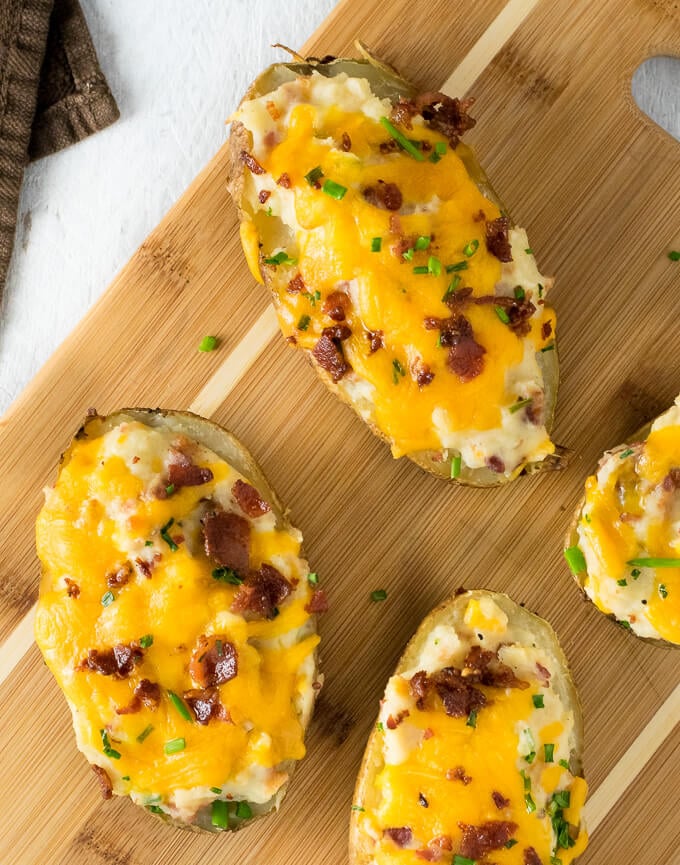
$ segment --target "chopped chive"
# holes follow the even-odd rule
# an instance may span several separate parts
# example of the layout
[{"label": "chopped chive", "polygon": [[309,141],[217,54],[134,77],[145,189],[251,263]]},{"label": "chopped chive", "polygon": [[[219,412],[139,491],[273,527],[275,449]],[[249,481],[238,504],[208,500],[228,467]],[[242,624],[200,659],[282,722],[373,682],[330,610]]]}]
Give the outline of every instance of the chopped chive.
[{"label": "chopped chive", "polygon": [[216,793],[214,794],[218,795],[222,793],[222,788],[213,786],[211,787],[210,788],[211,792]]},{"label": "chopped chive", "polygon": [[236,806],[236,810],[235,814],[237,818],[242,819],[250,819],[252,816],[252,810],[248,802],[244,801],[239,801]]},{"label": "chopped chive", "polygon": [[680,251],[677,251],[673,250],[668,252],[668,258],[672,261],[677,262],[675,261],[680,261]]},{"label": "chopped chive", "polygon": [[520,772],[523,781],[524,791],[527,792],[531,790],[531,780],[522,769]]},{"label": "chopped chive", "polygon": [[170,701],[182,718],[191,723],[193,720],[188,708],[180,697],[174,692],[169,690],[167,693]]},{"label": "chopped chive", "polygon": [[371,592],[370,596],[371,602],[381,602],[387,600],[387,591],[383,589],[379,589]]},{"label": "chopped chive", "polygon": [[634,580],[638,579],[641,573],[640,569],[634,568],[635,569],[631,570],[631,575]]},{"label": "chopped chive", "polygon": [[425,161],[425,158],[421,151],[415,146],[392,124],[388,118],[383,116],[379,119],[381,124],[386,130],[408,154],[418,161]]},{"label": "chopped chive", "polygon": [[414,248],[411,247],[402,253],[402,256],[405,260],[410,261],[413,259],[414,253]]},{"label": "chopped chive", "polygon": [[576,575],[585,571],[586,567],[585,557],[580,549],[576,544],[564,550],[564,557],[573,575]]},{"label": "chopped chive", "polygon": [[212,576],[216,580],[228,583],[232,585],[242,585],[243,580],[233,569],[225,567],[213,569]]},{"label": "chopped chive", "polygon": [[438,163],[440,161],[442,157],[435,151],[434,151],[430,154],[429,159],[429,161],[434,164]]},{"label": "chopped chive", "polygon": [[510,321],[509,317],[504,309],[500,306],[495,306],[494,309],[498,317],[502,323],[508,325]]},{"label": "chopped chive", "polygon": [[544,694],[536,694],[532,696],[533,704],[535,708],[544,708]]},{"label": "chopped chive", "polygon": [[218,343],[218,338],[214,336],[204,336],[199,344],[198,350],[202,352],[211,352],[217,347]]},{"label": "chopped chive", "polygon": [[442,346],[442,337],[441,332],[440,332],[437,338],[436,345],[437,348],[441,348]]},{"label": "chopped chive", "polygon": [[533,763],[534,760],[536,756],[536,751],[532,751],[524,757],[524,760],[529,764]]},{"label": "chopped chive", "polygon": [[285,251],[281,251],[274,256],[268,257],[264,259],[264,263],[270,265],[274,265],[274,266],[283,264],[288,265],[293,265],[297,263],[297,259],[291,258]]},{"label": "chopped chive", "polygon": [[427,236],[422,235],[417,238],[414,246],[415,250],[422,251],[428,249],[431,243],[431,236],[427,235]]},{"label": "chopped chive", "polygon": [[326,179],[323,184],[322,191],[329,196],[337,200],[341,200],[347,192],[347,188],[330,179]]},{"label": "chopped chive", "polygon": [[310,572],[307,577],[308,582],[309,584],[314,586],[318,584],[318,574],[315,572]]},{"label": "chopped chive", "polygon": [[524,398],[526,399],[521,399],[509,407],[509,412],[514,413],[527,406],[533,402],[533,398]]},{"label": "chopped chive", "polygon": [[542,298],[544,290],[544,286],[543,285],[539,283],[538,286],[538,293],[539,299]]},{"label": "chopped chive", "polygon": [[454,857],[452,865],[476,865],[476,861],[472,859],[456,854]]},{"label": "chopped chive", "polygon": [[460,454],[456,456],[452,457],[451,461],[450,474],[450,479],[455,479],[459,477],[461,472],[461,468],[462,458]]},{"label": "chopped chive", "polygon": [[510,849],[518,843],[519,842],[515,839],[509,839],[504,845],[506,849]]},{"label": "chopped chive", "polygon": [[524,797],[525,804],[527,813],[533,813],[536,809],[536,805],[530,793],[526,793]]},{"label": "chopped chive", "polygon": [[170,496],[174,493],[175,489],[175,485],[173,484],[168,484],[165,489],[168,496]]},{"label": "chopped chive", "polygon": [[273,207],[269,206],[266,211],[266,215],[270,217],[271,217],[273,213],[272,208]]},{"label": "chopped chive", "polygon": [[456,263],[447,265],[445,266],[446,273],[456,272],[468,269],[468,261],[461,261]]},{"label": "chopped chive", "polygon": [[427,265],[422,265],[420,266],[413,266],[413,273],[419,275],[429,274],[429,269]]},{"label": "chopped chive", "polygon": [[530,248],[526,248],[525,251],[525,253],[529,255],[533,255],[533,250]]},{"label": "chopped chive", "polygon": [[183,751],[186,746],[185,738],[181,737],[171,740],[167,741],[164,745],[164,750],[165,754],[169,755]]},{"label": "chopped chive", "polygon": [[550,343],[550,344],[544,347],[540,350],[543,353],[554,350],[555,348],[555,343]]},{"label": "chopped chive", "polygon": [[228,828],[228,802],[224,800],[216,800],[212,802],[211,811],[211,821],[212,825],[218,828],[224,829]]},{"label": "chopped chive", "polygon": [[101,598],[101,602],[102,606],[107,607],[114,602],[115,598],[113,592],[107,591]]},{"label": "chopped chive", "polygon": [[569,763],[566,759],[562,759],[560,760],[559,761],[559,765],[563,768],[568,771],[570,771],[570,767]]},{"label": "chopped chive", "polygon": [[463,249],[465,256],[469,257],[473,256],[479,247],[479,240],[475,238],[467,243],[466,244]]},{"label": "chopped chive", "polygon": [[152,733],[154,729],[153,725],[149,724],[136,738],[138,743],[143,743],[148,736]]},{"label": "chopped chive", "polygon": [[628,448],[619,455],[619,459],[624,459],[629,456],[633,454],[633,452],[634,452],[632,448]]},{"label": "chopped chive", "polygon": [[428,268],[428,272],[435,276],[440,276],[442,268],[440,260],[434,256],[429,256],[427,268]]},{"label": "chopped chive", "polygon": [[361,806],[357,805],[352,805],[351,808],[352,811],[361,812],[365,812],[365,808]]},{"label": "chopped chive", "polygon": [[382,244],[382,237],[373,237],[371,241],[371,252],[380,252]]},{"label": "chopped chive", "polygon": [[514,289],[514,295],[516,299],[520,300],[524,300],[525,298],[525,289],[520,286],[516,286]]},{"label": "chopped chive", "polygon": [[666,584],[659,584],[658,588],[658,592],[660,597],[665,600],[668,596],[668,591],[665,585]]},{"label": "chopped chive", "polygon": [[400,375],[401,377],[405,377],[405,371],[399,360],[395,358],[392,363],[393,367],[393,380],[394,384],[398,384]]},{"label": "chopped chive", "polygon": [[555,746],[554,743],[548,743],[544,745],[545,762],[550,763],[554,762],[554,750]]},{"label": "chopped chive", "polygon": [[150,540],[146,540],[145,542],[145,546],[148,547],[153,546],[153,541]]},{"label": "chopped chive", "polygon": [[461,281],[461,277],[457,274],[456,274],[451,281],[445,293],[442,297],[442,302],[446,303],[448,300],[455,292],[459,286]]},{"label": "chopped chive", "polygon": [[617,585],[622,586],[627,586],[627,581],[624,577],[624,579],[621,579],[617,580]]},{"label": "chopped chive", "polygon": [[563,865],[562,860],[559,858],[551,855],[550,860],[550,865]]},{"label": "chopped chive", "polygon": [[472,709],[468,715],[466,722],[466,726],[473,728],[476,728],[477,720],[477,711]]},{"label": "chopped chive", "polygon": [[316,187],[320,179],[324,176],[322,170],[320,166],[317,166],[304,175],[304,178],[311,186]]},{"label": "chopped chive", "polygon": [[131,780],[129,775],[125,775],[121,777],[121,780],[125,781],[129,781]]},{"label": "chopped chive", "polygon": [[168,533],[168,531],[174,523],[174,518],[172,518],[161,528],[160,533],[161,537],[173,552],[179,549],[178,545],[173,540]]},{"label": "chopped chive", "polygon": [[377,722],[376,726],[379,732],[384,733],[384,726],[382,722]]},{"label": "chopped chive", "polygon": [[306,331],[311,321],[311,317],[305,314],[301,316],[297,324],[297,329],[302,331]]},{"label": "chopped chive", "polygon": [[568,790],[564,790],[558,792],[554,794],[553,799],[557,805],[561,808],[568,808],[570,804],[570,793]]},{"label": "chopped chive", "polygon": [[664,568],[680,567],[680,558],[646,557],[648,558],[638,558],[629,560],[625,563],[630,566],[639,567]]},{"label": "chopped chive", "polygon": [[145,806],[147,809],[149,811],[156,814],[161,814],[165,813],[161,807],[151,804],[153,805],[149,805]]},{"label": "chopped chive", "polygon": [[440,142],[435,143],[434,151],[440,156],[445,155],[447,151],[447,146],[445,142]]},{"label": "chopped chive", "polygon": [[618,624],[622,627],[628,630],[632,630],[632,628],[630,622],[625,620],[618,620]]},{"label": "chopped chive", "polygon": [[109,738],[107,733],[105,729],[101,729],[100,734],[102,741],[103,749],[103,753],[108,757],[112,759],[121,759],[121,753],[111,747]]},{"label": "chopped chive", "polygon": [[223,655],[223,643],[221,639],[216,639],[215,645],[217,657],[222,657]]}]

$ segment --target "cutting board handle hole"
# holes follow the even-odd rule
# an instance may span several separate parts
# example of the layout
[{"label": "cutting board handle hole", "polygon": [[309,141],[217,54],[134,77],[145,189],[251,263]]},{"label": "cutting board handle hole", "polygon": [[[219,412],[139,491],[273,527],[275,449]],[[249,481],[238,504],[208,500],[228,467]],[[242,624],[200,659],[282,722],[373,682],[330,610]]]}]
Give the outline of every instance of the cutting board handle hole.
[{"label": "cutting board handle hole", "polygon": [[653,122],[662,128],[680,142],[680,57],[666,56],[654,56],[641,63],[634,72],[631,84],[633,99],[642,112]]}]

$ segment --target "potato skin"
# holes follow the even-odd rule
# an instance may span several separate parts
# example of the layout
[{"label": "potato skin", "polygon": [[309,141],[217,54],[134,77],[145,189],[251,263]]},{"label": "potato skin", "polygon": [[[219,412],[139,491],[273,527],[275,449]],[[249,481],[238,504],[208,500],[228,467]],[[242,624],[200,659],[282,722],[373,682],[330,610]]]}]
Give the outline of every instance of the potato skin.
[{"label": "potato skin", "polygon": [[[300,75],[310,75],[314,70],[328,77],[343,73],[368,79],[376,95],[394,100],[401,96],[408,98],[417,94],[416,87],[370,52],[363,44],[357,42],[357,47],[365,59],[335,58],[327,62],[310,58],[303,62],[283,63],[271,65],[253,82],[243,98],[242,103],[272,91],[288,80]],[[459,478],[451,478],[449,461],[443,459],[438,451],[425,450],[406,455],[420,468],[454,485],[493,487],[515,479],[519,476],[549,470],[560,470],[566,465],[566,449],[558,446],[554,454],[537,463],[527,463],[517,475],[500,475],[486,467],[472,469],[463,467]],[[237,208],[240,223],[251,220],[244,206],[244,166],[240,153],[252,147],[251,136],[239,121],[232,124],[228,148],[227,187]],[[557,344],[556,340],[554,350],[538,354],[538,360],[544,379],[546,415],[546,428],[549,434],[553,426],[559,376]],[[457,150],[469,173],[482,193],[497,204],[502,213],[509,216],[507,209],[496,193],[472,149],[464,144],[459,144]],[[343,402],[356,410],[357,406],[338,386],[327,372],[316,361],[310,352],[305,350],[308,359],[327,388]],[[277,307],[278,295],[269,268],[263,266],[264,256],[260,253],[261,282],[271,291],[273,302]],[[368,419],[367,424],[376,436],[389,445],[391,441]]]},{"label": "potato skin", "polygon": [[[430,612],[422,622],[409,642],[394,671],[395,676],[414,667],[430,632],[439,625],[447,625],[455,628],[458,622],[462,622],[465,609],[471,599],[486,597],[490,599],[502,609],[514,626],[520,626],[534,642],[550,653],[555,661],[555,669],[560,672],[551,679],[563,702],[574,713],[574,746],[570,759],[570,764],[575,775],[582,775],[583,724],[580,700],[569,670],[568,663],[553,629],[546,621],[515,603],[505,594],[482,590],[461,591]],[[374,804],[377,796],[375,780],[383,765],[379,738],[375,724],[365,750],[354,793],[353,802]],[[361,831],[359,813],[353,810],[350,819],[349,844],[349,865],[370,865],[372,858],[370,846]]]},{"label": "potato skin", "polygon": [[[251,453],[235,436],[217,424],[191,412],[144,408],[126,408],[106,416],[101,416],[91,409],[60,460],[60,472],[69,462],[75,446],[83,438],[98,437],[125,421],[136,421],[152,427],[159,427],[183,434],[212,450],[231,465],[250,482],[270,505],[280,528],[290,527],[287,512]],[[161,821],[187,831],[206,833],[234,832],[242,829],[271,812],[278,809],[284,797],[295,767],[295,761],[291,761],[286,767],[290,780],[280,788],[275,797],[263,805],[252,805],[253,817],[233,823],[226,829],[218,829],[212,825],[210,806],[198,812],[195,823],[188,824],[162,813],[148,812]],[[304,729],[308,726],[318,691],[314,691],[309,714],[301,719]],[[317,652],[314,652],[314,678],[319,677]]]}]

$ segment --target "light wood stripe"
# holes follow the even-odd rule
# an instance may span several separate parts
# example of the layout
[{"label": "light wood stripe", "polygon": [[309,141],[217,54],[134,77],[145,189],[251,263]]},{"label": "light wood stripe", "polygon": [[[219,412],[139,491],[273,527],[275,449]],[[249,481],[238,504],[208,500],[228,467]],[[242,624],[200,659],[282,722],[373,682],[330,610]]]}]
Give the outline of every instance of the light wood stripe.
[{"label": "light wood stripe", "polygon": [[0,686],[21,660],[33,643],[33,636],[36,607],[34,605],[15,628],[0,648]]}]

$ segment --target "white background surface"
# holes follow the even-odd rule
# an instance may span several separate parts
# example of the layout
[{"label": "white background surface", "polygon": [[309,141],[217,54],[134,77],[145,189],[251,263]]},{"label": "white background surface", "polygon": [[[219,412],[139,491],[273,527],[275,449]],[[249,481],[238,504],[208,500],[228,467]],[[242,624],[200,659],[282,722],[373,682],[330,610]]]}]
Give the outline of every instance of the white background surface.
[{"label": "white background surface", "polygon": [[[333,0],[170,0],[81,0],[103,70],[122,112],[118,123],[73,147],[28,167],[25,175],[14,256],[8,277],[0,324],[0,416],[102,292],[156,224],[225,140],[225,120],[256,73],[282,55],[268,46],[277,41],[298,49],[334,7]],[[680,65],[664,62],[637,74],[636,88],[653,104],[658,121],[680,138]]]}]

